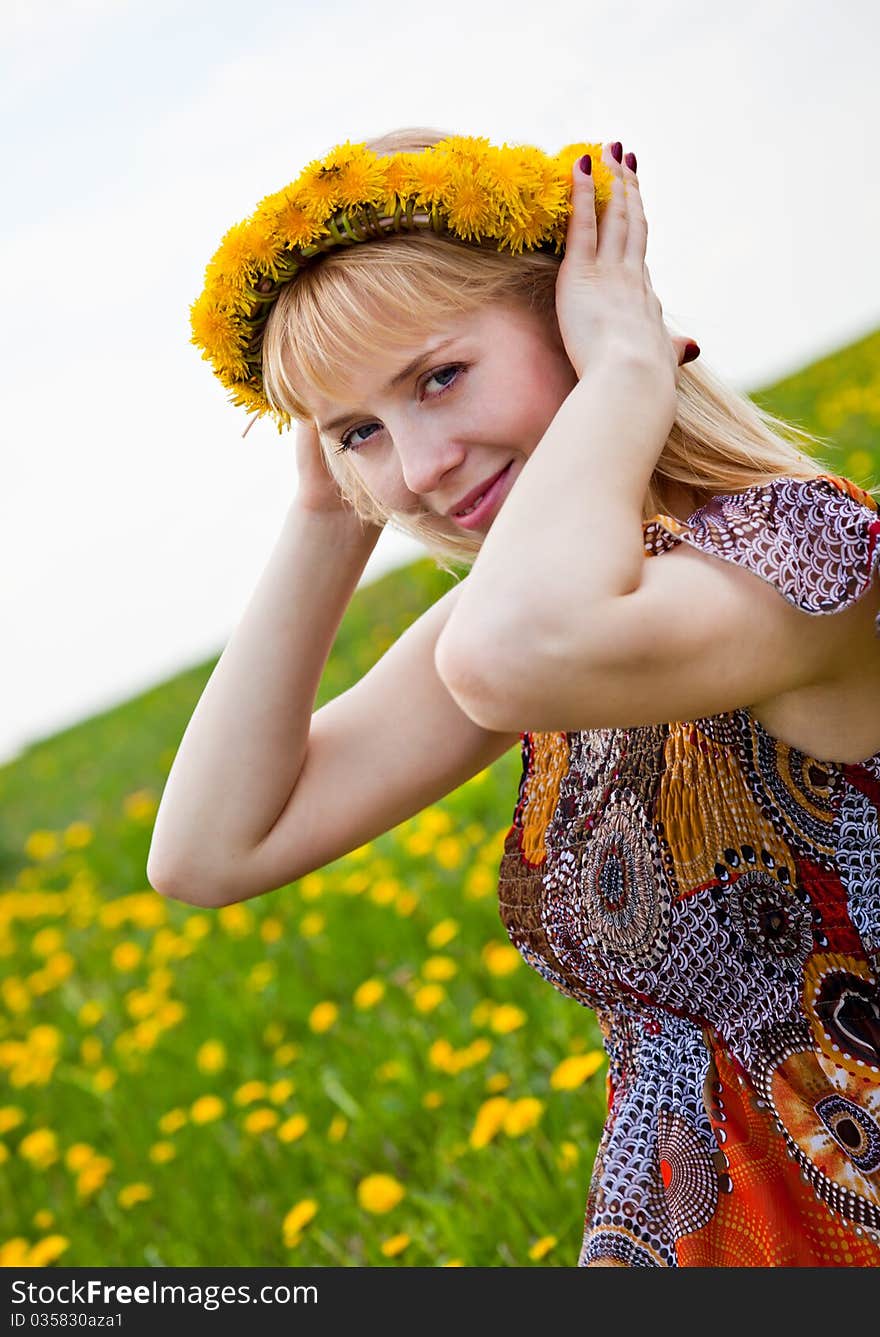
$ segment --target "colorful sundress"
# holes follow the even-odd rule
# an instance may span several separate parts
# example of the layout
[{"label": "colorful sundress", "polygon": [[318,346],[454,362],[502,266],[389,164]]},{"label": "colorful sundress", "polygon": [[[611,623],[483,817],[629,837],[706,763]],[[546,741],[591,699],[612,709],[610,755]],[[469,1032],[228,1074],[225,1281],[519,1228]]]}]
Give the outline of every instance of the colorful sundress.
[{"label": "colorful sundress", "polygon": [[[499,899],[502,922],[524,959],[558,990],[596,1011],[608,1054],[608,1114],[592,1170],[579,1266],[872,1266],[880,1259],[880,753],[853,765],[814,759],[771,736],[745,708],[709,717],[654,726],[521,735],[523,773],[500,868]],[[866,593],[880,564],[880,516],[874,499],[844,478],[828,475],[805,481],[784,478],[713,499],[684,522],[658,515],[643,524],[645,555],[653,560],[682,541],[753,571],[799,608],[817,615],[846,609]]]}]

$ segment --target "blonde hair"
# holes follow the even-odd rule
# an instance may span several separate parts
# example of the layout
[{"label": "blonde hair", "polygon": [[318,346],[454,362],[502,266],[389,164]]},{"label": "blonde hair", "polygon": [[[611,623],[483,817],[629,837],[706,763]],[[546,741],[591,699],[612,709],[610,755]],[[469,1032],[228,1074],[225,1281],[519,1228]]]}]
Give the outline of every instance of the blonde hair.
[{"label": "blonde hair", "polygon": [[[519,302],[546,319],[548,336],[563,348],[555,315],[555,289],[560,257],[530,250],[515,256],[426,232],[402,234],[328,253],[283,288],[266,326],[263,347],[263,381],[269,402],[300,420],[311,416],[302,394],[309,385],[330,396],[342,381],[351,350],[409,346],[414,329],[429,330],[455,316],[495,302]],[[643,520],[666,510],[664,485],[671,482],[691,488],[700,501],[783,477],[807,480],[833,470],[815,449],[830,444],[802,428],[778,418],[726,384],[700,359],[681,368],[676,417],[657,463],[643,505]],[[449,535],[440,518],[424,508],[406,512],[389,511],[372,495],[351,460],[321,440],[323,459],[344,498],[367,523],[388,523],[419,541],[442,569],[454,574],[456,563],[469,568],[481,546],[479,537]],[[447,132],[403,128],[367,142],[377,155],[420,150],[448,137]],[[387,319],[391,303],[395,319]]]}]

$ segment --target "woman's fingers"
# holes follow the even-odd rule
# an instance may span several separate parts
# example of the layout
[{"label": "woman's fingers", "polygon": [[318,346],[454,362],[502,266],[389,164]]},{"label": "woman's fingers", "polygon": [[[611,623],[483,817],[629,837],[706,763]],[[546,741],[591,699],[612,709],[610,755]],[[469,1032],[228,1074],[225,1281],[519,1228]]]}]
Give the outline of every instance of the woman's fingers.
[{"label": "woman's fingers", "polygon": [[[628,210],[628,231],[625,250],[625,263],[637,273],[644,265],[647,246],[648,227],[636,172],[627,164],[622,170],[622,177],[626,183],[626,198]],[[626,155],[635,163],[634,155]]]},{"label": "woman's fingers", "polygon": [[612,195],[603,213],[599,232],[597,255],[599,261],[613,264],[622,262],[626,251],[629,222],[629,211],[626,191],[624,185],[623,170],[617,156],[622,154],[622,146],[619,142],[603,145],[602,160],[612,173]]}]

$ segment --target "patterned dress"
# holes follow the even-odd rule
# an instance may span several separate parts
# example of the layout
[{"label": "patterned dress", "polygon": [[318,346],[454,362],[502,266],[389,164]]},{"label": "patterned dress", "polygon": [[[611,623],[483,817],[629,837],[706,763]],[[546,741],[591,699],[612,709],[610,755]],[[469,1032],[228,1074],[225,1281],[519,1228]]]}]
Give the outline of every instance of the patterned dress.
[{"label": "patterned dress", "polygon": [[[768,734],[745,707],[715,716],[654,726],[521,735],[523,774],[500,869],[500,914],[511,940],[528,963],[557,989],[596,1011],[608,1056],[608,1114],[593,1167],[579,1266],[871,1266],[880,1262],[880,753],[853,764],[814,759]],[[791,603],[814,615],[846,609],[866,593],[880,564],[880,518],[875,500],[846,479],[828,475],[807,482],[785,478],[713,499],[684,523],[658,515],[642,526],[646,556],[654,558],[682,542],[748,569],[773,585]]]}]

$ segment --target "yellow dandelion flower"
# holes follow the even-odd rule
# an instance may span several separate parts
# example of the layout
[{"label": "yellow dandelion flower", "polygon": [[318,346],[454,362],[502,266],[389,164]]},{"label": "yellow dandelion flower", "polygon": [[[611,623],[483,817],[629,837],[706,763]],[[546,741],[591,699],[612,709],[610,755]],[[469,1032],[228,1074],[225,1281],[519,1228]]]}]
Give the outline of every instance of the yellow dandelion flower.
[{"label": "yellow dandelion flower", "polygon": [[382,906],[391,904],[395,902],[400,892],[400,883],[394,878],[382,878],[374,882],[370,889],[369,895],[373,903]]},{"label": "yellow dandelion flower", "polygon": [[518,1006],[511,1004],[501,1004],[494,1009],[491,1017],[490,1026],[493,1031],[498,1034],[507,1034],[524,1025],[527,1020],[527,1014]]},{"label": "yellow dandelion flower", "polygon": [[501,1073],[496,1073],[486,1078],[485,1086],[486,1090],[492,1093],[499,1093],[509,1088],[511,1080],[508,1074]]},{"label": "yellow dandelion flower", "polygon": [[0,988],[5,1006],[8,1011],[16,1015],[20,1015],[28,1011],[31,1005],[31,995],[28,989],[18,977],[10,976],[0,981]]},{"label": "yellow dandelion flower", "polygon": [[26,1117],[24,1112],[20,1107],[8,1105],[0,1108],[0,1135],[2,1135],[23,1123]]},{"label": "yellow dandelion flower", "polygon": [[579,1151],[577,1146],[573,1141],[566,1140],[561,1143],[557,1158],[557,1165],[561,1170],[566,1171],[573,1168],[577,1165],[579,1158]]},{"label": "yellow dandelion flower", "polygon": [[425,1109],[437,1109],[444,1103],[442,1094],[434,1089],[425,1093],[422,1098],[422,1104]]},{"label": "yellow dandelion flower", "polygon": [[23,1158],[39,1168],[45,1168],[54,1163],[59,1157],[57,1141],[57,1136],[54,1131],[48,1128],[42,1127],[35,1130],[24,1137],[19,1144],[18,1153]]},{"label": "yellow dandelion flower", "polygon": [[52,984],[58,984],[72,975],[76,967],[76,960],[70,952],[60,951],[52,954],[47,960],[44,970],[45,974]]},{"label": "yellow dandelion flower", "polygon": [[243,1121],[243,1126],[246,1132],[256,1135],[275,1127],[278,1123],[279,1116],[277,1110],[267,1107],[261,1107],[248,1113]]},{"label": "yellow dandelion flower", "polygon": [[450,1066],[454,1056],[454,1049],[448,1040],[443,1036],[432,1043],[428,1053],[429,1061],[432,1066],[446,1072],[454,1071]]},{"label": "yellow dandelion flower", "polygon": [[83,1142],[71,1144],[65,1153],[64,1158],[65,1165],[73,1172],[78,1172],[91,1162],[97,1154],[91,1145]]},{"label": "yellow dandelion flower", "polygon": [[345,1137],[348,1129],[348,1120],[340,1114],[336,1114],[331,1121],[327,1131],[327,1139],[332,1143],[337,1143]]},{"label": "yellow dandelion flower", "polygon": [[487,1058],[492,1050],[492,1043],[485,1037],[478,1037],[467,1046],[457,1052],[456,1059],[457,1070],[473,1066]]},{"label": "yellow dandelion flower", "polygon": [[441,985],[434,983],[429,983],[418,988],[413,996],[414,1005],[417,1011],[424,1014],[433,1010],[445,999],[446,993]]},{"label": "yellow dandelion flower", "polygon": [[283,1142],[291,1142],[299,1140],[309,1128],[308,1118],[300,1112],[293,1115],[277,1127],[277,1137]]},{"label": "yellow dandelion flower", "polygon": [[272,197],[271,209],[273,216],[276,233],[284,247],[293,250],[310,243],[317,233],[315,221],[295,192],[291,190],[283,190]]},{"label": "yellow dandelion flower", "polygon": [[301,936],[306,939],[310,939],[317,936],[324,930],[326,922],[324,915],[317,912],[309,912],[300,920],[299,931]]},{"label": "yellow dandelion flower", "polygon": [[211,933],[211,922],[207,915],[200,914],[188,915],[182,926],[182,931],[185,938],[192,941],[199,941]]},{"label": "yellow dandelion flower", "polygon": [[284,1037],[284,1028],[282,1024],[276,1021],[272,1021],[267,1024],[262,1033],[262,1041],[268,1047],[274,1047],[280,1044]]},{"label": "yellow dandelion flower", "polygon": [[460,868],[464,860],[464,845],[457,837],[450,836],[438,840],[435,846],[434,855],[437,862],[441,867],[448,869],[455,869]]},{"label": "yellow dandelion flower", "polygon": [[383,981],[374,977],[363,982],[354,992],[353,998],[354,1006],[360,1010],[366,1010],[376,1005],[385,995],[386,987]]},{"label": "yellow dandelion flower", "polygon": [[112,1067],[108,1066],[103,1066],[95,1071],[92,1080],[94,1090],[98,1093],[103,1093],[111,1089],[118,1079],[118,1075]]},{"label": "yellow dandelion flower", "polygon": [[265,1098],[267,1091],[267,1084],[261,1080],[249,1080],[240,1086],[235,1092],[233,1098],[237,1105],[244,1106],[253,1103],[258,1100]]},{"label": "yellow dandelion flower", "polygon": [[298,886],[300,894],[303,899],[308,901],[318,899],[323,893],[325,885],[325,878],[319,873],[310,873],[299,881]]},{"label": "yellow dandelion flower", "polygon": [[510,944],[505,944],[495,941],[490,941],[483,949],[481,954],[482,960],[491,975],[498,977],[508,976],[522,964],[522,959],[518,951]]},{"label": "yellow dandelion flower", "polygon": [[403,917],[410,916],[418,905],[419,901],[418,896],[411,891],[406,890],[399,893],[395,901],[395,909],[397,914]]},{"label": "yellow dandelion flower", "polygon": [[196,1124],[204,1124],[221,1118],[225,1112],[225,1103],[223,1099],[213,1094],[205,1094],[194,1101],[190,1108],[190,1120]]},{"label": "yellow dandelion flower", "polygon": [[512,1137],[518,1137],[535,1127],[540,1120],[544,1109],[544,1103],[535,1097],[525,1097],[510,1104],[504,1116],[503,1125],[505,1134]]},{"label": "yellow dandelion flower", "polygon": [[260,936],[263,941],[267,943],[271,943],[278,940],[282,937],[284,930],[284,925],[281,919],[274,916],[270,916],[263,920],[260,926]]},{"label": "yellow dandelion flower", "polygon": [[295,1092],[295,1085],[293,1081],[289,1079],[279,1079],[268,1086],[268,1098],[274,1104],[282,1104]]},{"label": "yellow dandelion flower", "polygon": [[255,963],[250,970],[247,979],[248,987],[257,992],[264,990],[275,978],[276,970],[275,964],[270,961]]},{"label": "yellow dandelion flower", "polygon": [[76,1190],[78,1197],[83,1198],[91,1195],[102,1187],[113,1167],[113,1163],[109,1158],[102,1156],[94,1156],[82,1169],[77,1176],[76,1185]]},{"label": "yellow dandelion flower", "polygon": [[392,217],[399,201],[405,203],[411,196],[417,196],[419,189],[418,181],[420,164],[422,155],[417,153],[400,153],[386,161],[386,193],[381,209],[384,215]]},{"label": "yellow dandelion flower", "polygon": [[166,1135],[170,1135],[186,1125],[188,1118],[187,1113],[179,1106],[168,1111],[159,1118],[158,1123],[159,1130]]},{"label": "yellow dandelion flower", "polygon": [[387,168],[384,160],[366,149],[365,145],[351,145],[347,143],[334,150],[323,160],[328,170],[338,169],[337,186],[339,203],[346,208],[361,204],[369,204],[375,207],[382,205],[387,193]]},{"label": "yellow dandelion flower", "polygon": [[126,941],[117,945],[112,952],[111,958],[114,968],[121,972],[127,972],[135,969],[142,959],[143,953],[141,948],[136,942]]},{"label": "yellow dandelion flower", "polygon": [[77,1017],[79,1024],[85,1027],[89,1027],[94,1025],[101,1020],[104,1014],[104,1009],[102,1005],[95,1000],[89,1000],[80,1007]]},{"label": "yellow dandelion flower", "polygon": [[196,1065],[201,1072],[208,1074],[214,1074],[223,1070],[227,1062],[227,1051],[223,1041],[212,1039],[204,1042],[199,1048],[196,1055]]},{"label": "yellow dandelion flower", "polygon": [[51,858],[59,852],[60,844],[58,837],[54,832],[40,828],[30,833],[25,842],[25,853],[32,862],[43,862]]},{"label": "yellow dandelion flower", "polygon": [[242,938],[251,933],[254,927],[254,913],[239,901],[220,907],[217,913],[217,919],[224,932],[235,938]]},{"label": "yellow dandelion flower", "polygon": [[63,934],[57,927],[46,927],[35,934],[31,943],[31,950],[34,955],[44,958],[49,956],[62,947],[64,940]]},{"label": "yellow dandelion flower", "polygon": [[300,1055],[300,1049],[296,1044],[288,1042],[279,1046],[275,1051],[273,1057],[276,1064],[283,1067],[294,1061]]},{"label": "yellow dandelion flower", "polygon": [[417,857],[428,854],[433,849],[433,838],[423,832],[415,832],[404,841],[407,852]]},{"label": "yellow dandelion flower", "polygon": [[598,1071],[605,1059],[604,1051],[594,1049],[586,1053],[570,1056],[562,1060],[553,1071],[550,1078],[550,1088],[557,1090],[571,1090],[580,1086]]},{"label": "yellow dandelion flower", "polygon": [[317,222],[321,222],[336,210],[340,203],[338,180],[339,174],[338,170],[326,170],[321,160],[313,160],[302,172],[294,184],[297,199],[303,211]]},{"label": "yellow dandelion flower", "polygon": [[427,940],[430,947],[435,950],[442,950],[459,932],[459,923],[452,919],[445,919],[434,925],[427,935]]},{"label": "yellow dandelion flower", "polygon": [[484,897],[494,890],[497,883],[497,875],[484,866],[475,865],[468,874],[465,881],[465,895],[470,899],[479,899]]},{"label": "yellow dandelion flower", "polygon": [[453,178],[454,164],[450,158],[437,150],[436,147],[419,154],[411,172],[411,189],[418,205],[432,207],[442,203],[446,198],[450,190]]},{"label": "yellow dandelion flower", "polygon": [[63,834],[64,843],[68,849],[78,849],[86,847],[93,841],[93,830],[89,823],[82,821],[75,821],[68,825]]},{"label": "yellow dandelion flower", "polygon": [[449,980],[457,974],[458,966],[452,958],[438,955],[427,958],[422,967],[422,973],[426,980],[441,981]]},{"label": "yellow dandelion flower", "polygon": [[0,1267],[18,1267],[27,1265],[30,1249],[28,1239],[19,1236],[11,1238],[0,1245]]},{"label": "yellow dandelion flower", "polygon": [[117,1194],[117,1201],[120,1207],[127,1209],[152,1198],[153,1194],[152,1188],[143,1182],[136,1182],[120,1188]]},{"label": "yellow dandelion flower", "polygon": [[38,1209],[34,1214],[32,1220],[34,1227],[40,1230],[47,1230],[55,1223],[55,1213],[48,1209]]},{"label": "yellow dandelion flower", "polygon": [[381,1172],[364,1177],[359,1183],[357,1190],[357,1200],[362,1209],[374,1214],[383,1214],[391,1210],[400,1203],[405,1196],[405,1188],[392,1176]]},{"label": "yellow dandelion flower", "polygon": [[358,895],[362,893],[369,887],[371,880],[370,875],[362,870],[359,870],[347,875],[341,883],[341,888],[346,894],[353,895]]},{"label": "yellow dandelion flower", "polygon": [[556,1236],[548,1235],[540,1238],[535,1242],[529,1250],[529,1257],[536,1261],[541,1259],[556,1246],[558,1241]]},{"label": "yellow dandelion flower", "polygon": [[397,1256],[405,1250],[411,1242],[410,1236],[404,1233],[399,1233],[383,1241],[380,1247],[383,1255],[390,1258]]},{"label": "yellow dandelion flower", "polygon": [[56,1260],[69,1246],[69,1239],[61,1234],[51,1234],[36,1243],[31,1249],[26,1261],[26,1265],[36,1267],[48,1265]]},{"label": "yellow dandelion flower", "polygon": [[302,1200],[292,1207],[283,1219],[282,1228],[284,1236],[297,1235],[313,1220],[318,1210],[318,1204],[316,1200],[310,1198]]},{"label": "yellow dandelion flower", "polygon": [[462,239],[475,241],[496,236],[501,202],[468,170],[457,166],[453,171],[449,186],[442,201],[441,210],[450,228]]},{"label": "yellow dandelion flower", "polygon": [[103,1054],[103,1045],[101,1040],[95,1036],[85,1036],[80,1045],[80,1055],[83,1063],[88,1066],[94,1066],[100,1062]]},{"label": "yellow dandelion flower", "polygon": [[169,1141],[161,1140],[151,1145],[148,1154],[151,1161],[156,1164],[164,1164],[175,1158],[177,1154],[177,1150],[174,1144]]},{"label": "yellow dandelion flower", "polygon": [[453,1258],[443,1263],[442,1266],[447,1267],[459,1267],[464,1266],[463,1260],[457,1258]]},{"label": "yellow dandelion flower", "polygon": [[336,1022],[339,1014],[339,1007],[331,1001],[322,1001],[315,1005],[308,1018],[308,1024],[311,1030],[316,1033],[323,1033],[329,1030]]},{"label": "yellow dandelion flower", "polygon": [[477,1115],[469,1139],[470,1146],[475,1149],[480,1149],[486,1146],[496,1135],[501,1129],[510,1106],[510,1102],[505,1096],[494,1096],[482,1103]]},{"label": "yellow dandelion flower", "polygon": [[403,1063],[398,1059],[389,1059],[382,1063],[376,1070],[376,1076],[377,1080],[384,1082],[392,1081],[400,1079],[404,1074],[405,1069]]}]

